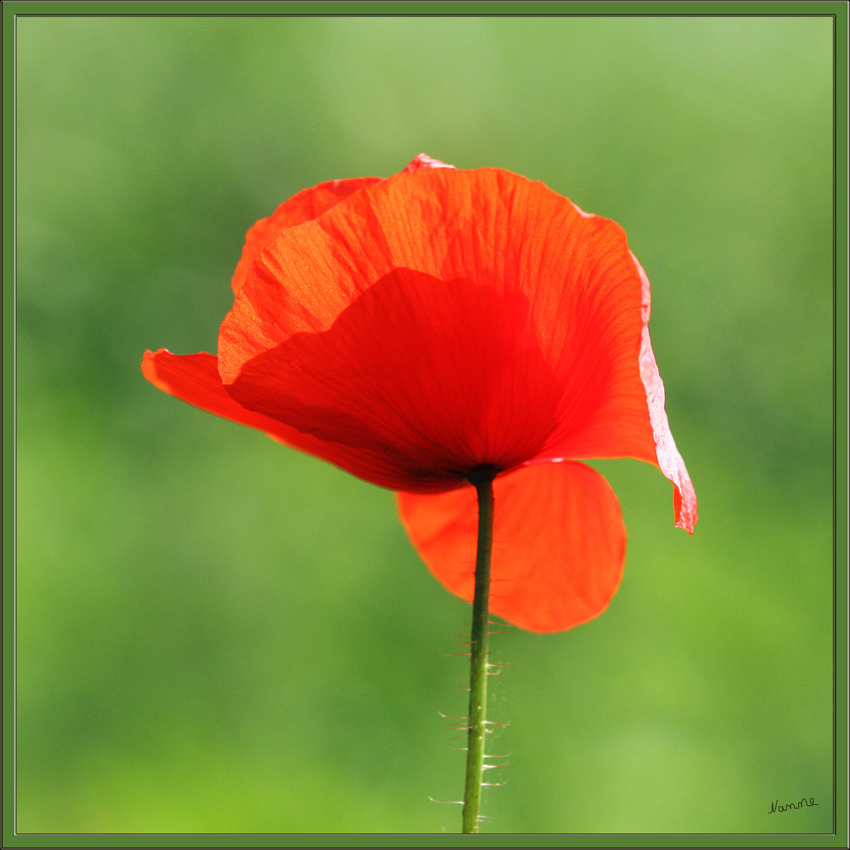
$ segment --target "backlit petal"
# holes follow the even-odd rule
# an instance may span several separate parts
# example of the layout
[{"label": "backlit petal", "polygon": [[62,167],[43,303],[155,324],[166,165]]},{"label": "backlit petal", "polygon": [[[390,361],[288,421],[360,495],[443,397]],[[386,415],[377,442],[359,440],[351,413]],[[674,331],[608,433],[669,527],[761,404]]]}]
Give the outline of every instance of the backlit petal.
[{"label": "backlit petal", "polygon": [[227,419],[262,430],[280,439],[284,439],[292,432],[297,438],[297,432],[268,417],[245,409],[226,392],[219,376],[215,356],[204,352],[191,355],[175,355],[165,349],[160,349],[156,352],[146,351],[142,364],[142,370],[145,377],[158,388],[194,406]]},{"label": "backlit petal", "polygon": [[446,489],[463,484],[470,470],[485,463],[505,470],[519,465],[539,451],[550,432],[561,391],[538,346],[530,320],[528,299],[520,292],[501,295],[491,287],[461,279],[444,281],[425,274],[399,268],[385,277],[348,306],[326,332],[296,334],[245,363],[227,390],[240,404],[325,441],[373,453],[396,466],[399,476],[395,489],[418,490]]},{"label": "backlit petal", "polygon": [[664,388],[651,346],[648,325],[650,314],[650,285],[646,273],[633,254],[629,253],[630,265],[623,268],[624,276],[636,279],[640,283],[641,299],[641,331],[638,357],[624,357],[620,363],[619,376],[605,402],[597,408],[587,426],[578,430],[568,428],[569,419],[563,419],[537,460],[561,458],[602,458],[631,457],[655,464],[674,485],[674,510],[676,525],[692,533],[697,519],[697,501],[693,485],[672,436],[664,406],[665,396]]},{"label": "backlit petal", "polygon": [[460,486],[460,482],[429,478],[411,483],[410,477],[400,469],[395,457],[389,456],[384,452],[336,443],[328,443],[308,433],[304,433],[268,416],[247,409],[234,400],[221,383],[215,356],[204,352],[191,355],[176,355],[161,348],[156,352],[146,351],[142,364],[142,370],[146,378],[160,389],[192,405],[219,416],[262,431],[276,440],[332,463],[363,479],[387,488],[397,490],[403,487],[413,487],[423,492],[443,491],[453,486]]},{"label": "backlit petal", "polygon": [[[388,179],[358,192],[314,221],[285,232],[256,259],[233,308],[223,324],[219,341],[219,367],[225,384],[241,403],[289,423],[288,403],[273,410],[270,377],[274,371],[275,395],[289,397],[283,372],[264,361],[272,349],[289,358],[283,347],[296,334],[326,332],[370,290],[400,275],[407,275],[407,286],[416,289],[408,298],[428,318],[451,306],[434,282],[466,281],[467,286],[487,288],[493,309],[504,310],[521,298],[523,317],[510,328],[508,342],[494,335],[496,349],[514,354],[522,348],[536,365],[521,377],[514,368],[508,382],[511,388],[534,383],[530,393],[539,401],[526,406],[527,390],[506,403],[521,413],[475,422],[461,413],[457,428],[465,439],[482,430],[481,443],[511,447],[504,457],[486,459],[505,469],[517,460],[513,449],[521,444],[539,449],[539,434],[568,436],[576,447],[592,443],[594,425],[624,391],[644,397],[637,366],[641,335],[641,286],[622,230],[615,223],[581,213],[573,204],[542,185],[494,168],[469,173],[446,168],[423,168]],[[444,358],[436,360],[429,374],[452,401],[467,391],[456,364]],[[462,311],[460,333],[473,343],[487,335],[487,310],[475,315]],[[364,308],[360,336],[378,343],[385,332],[379,320],[388,310],[377,310],[373,321]],[[653,450],[638,422],[632,447],[637,456],[654,459]],[[434,328],[427,321],[412,329],[413,339],[423,340]],[[327,405],[316,409],[325,419],[309,426],[322,428],[334,419]],[[478,392],[503,391],[504,382],[491,378]],[[467,359],[484,360],[472,344],[458,347]],[[501,410],[506,401],[490,396],[483,408]],[[392,411],[386,406],[372,410],[373,417],[392,419]],[[607,420],[603,415],[600,442],[605,443]],[[428,421],[427,411],[415,411],[418,421]],[[343,433],[325,439],[347,439]]]},{"label": "backlit petal", "polygon": [[650,316],[650,285],[647,275],[637,259],[632,255],[633,261],[638,270],[642,282],[643,320],[644,326],[641,340],[640,363],[640,374],[645,390],[656,455],[656,463],[665,476],[674,484],[674,508],[677,525],[692,534],[698,518],[696,494],[683,460],[678,451],[670,429],[665,409],[665,391],[651,346],[647,324]]},{"label": "backlit petal", "polygon": [[280,205],[271,216],[258,221],[247,232],[241,258],[232,279],[232,289],[236,295],[244,282],[251,264],[258,254],[274,241],[283,230],[316,218],[345,198],[364,187],[379,182],[381,178],[371,177],[328,181],[299,192]]},{"label": "backlit petal", "polygon": [[222,326],[219,353],[223,355],[223,378],[230,383],[245,360],[298,332],[326,330],[343,309],[379,280],[399,267],[419,271],[442,280],[463,278],[493,287],[498,293],[523,292],[531,303],[539,344],[554,370],[567,377],[591,337],[601,339],[592,349],[596,358],[625,334],[635,357],[640,339],[640,287],[622,230],[611,221],[581,214],[573,204],[542,185],[497,168],[466,172],[448,168],[422,168],[402,173],[359,192],[307,225],[286,231],[257,258],[239,298]]},{"label": "backlit petal", "polygon": [[435,159],[423,153],[419,153],[403,170],[403,172],[410,172],[418,170],[422,168],[454,168],[454,166]]},{"label": "backlit petal", "polygon": [[[327,181],[299,192],[280,205],[271,216],[258,221],[248,230],[241,258],[232,279],[232,289],[236,295],[244,283],[251,264],[258,254],[272,243],[283,230],[316,218],[341,201],[360,189],[381,181],[379,177],[366,177]],[[455,168],[420,152],[402,171],[407,172],[430,168]]]},{"label": "backlit petal", "polygon": [[[622,578],[626,538],[618,502],[604,478],[586,465],[573,462],[542,463],[497,478],[494,483],[495,515],[491,581],[490,610],[513,624],[532,631],[549,632],[564,630],[597,617],[607,606]],[[471,602],[473,596],[477,527],[476,489],[470,486],[437,496],[398,494],[400,515],[413,543],[433,574],[452,592]]]}]

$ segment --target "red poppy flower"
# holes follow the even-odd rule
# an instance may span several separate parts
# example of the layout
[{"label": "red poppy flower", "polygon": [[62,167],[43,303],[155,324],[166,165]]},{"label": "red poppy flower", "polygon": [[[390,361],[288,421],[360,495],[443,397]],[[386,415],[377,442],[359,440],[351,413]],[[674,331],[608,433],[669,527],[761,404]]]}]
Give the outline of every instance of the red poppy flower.
[{"label": "red poppy flower", "polygon": [[604,610],[620,582],[625,552],[625,533],[617,500],[603,476],[575,459],[629,457],[655,464],[673,484],[676,524],[692,532],[697,518],[695,493],[667,424],[662,384],[648,338],[649,283],[618,224],[585,212],[542,184],[500,169],[458,170],[420,154],[404,171],[388,179],[368,178],[328,182],[298,193],[250,230],[232,284],[236,299],[220,330],[217,354],[174,355],[165,350],[144,353],[143,374],[161,389],[210,412],[259,429],[282,442],[329,461],[366,480],[397,491],[402,522],[433,574],[452,592],[472,600],[477,525],[476,494],[467,477],[480,467],[498,470],[490,609],[510,622],[532,631],[558,631],[591,619]]}]

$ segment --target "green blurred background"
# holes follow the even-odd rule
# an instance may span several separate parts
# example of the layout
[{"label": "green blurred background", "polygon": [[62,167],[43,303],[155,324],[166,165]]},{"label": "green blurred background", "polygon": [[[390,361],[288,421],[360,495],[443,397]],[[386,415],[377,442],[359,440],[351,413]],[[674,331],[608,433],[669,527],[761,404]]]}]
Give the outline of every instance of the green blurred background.
[{"label": "green blurred background", "polygon": [[[395,173],[421,150],[465,169],[496,165],[544,182],[584,208],[622,223],[653,284],[652,340],[667,390],[670,423],[698,490],[701,519],[693,538],[673,527],[670,484],[653,468],[630,460],[599,462],[620,498],[630,539],[625,578],[607,613],[588,625],[555,636],[510,632],[495,638],[495,659],[511,664],[494,682],[492,719],[509,723],[490,749],[513,755],[483,800],[489,832],[824,832],[832,829],[831,282],[831,20],[827,18],[24,18],[17,20],[17,531],[17,828],[23,832],[458,832],[460,807],[430,802],[461,797],[463,756],[440,714],[464,715],[466,659],[450,656],[470,610],[432,580],[406,540],[389,493],[167,396],[144,381],[138,368],[144,348],[215,352],[218,325],[232,303],[229,283],[247,227],[297,190],[327,179]],[[771,803],[797,801],[813,796],[814,808],[768,815]]]}]

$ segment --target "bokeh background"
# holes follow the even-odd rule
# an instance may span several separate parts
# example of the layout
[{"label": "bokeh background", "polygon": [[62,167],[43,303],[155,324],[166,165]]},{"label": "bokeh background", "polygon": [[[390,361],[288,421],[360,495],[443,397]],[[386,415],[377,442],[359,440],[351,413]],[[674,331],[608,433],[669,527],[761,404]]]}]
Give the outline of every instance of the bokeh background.
[{"label": "bokeh background", "polygon": [[[431,578],[404,537],[391,494],[167,396],[142,380],[139,365],[144,348],[215,352],[218,325],[231,304],[229,282],[247,228],[295,191],[329,178],[394,174],[421,150],[463,168],[499,166],[542,181],[587,209],[621,222],[653,285],[652,331],[674,433],[698,490],[701,518],[693,538],[673,527],[670,484],[653,468],[628,460],[599,463],[620,497],[630,541],[625,578],[607,613],[591,623],[555,636],[510,631],[493,639],[496,659],[511,665],[493,683],[492,719],[508,723],[490,749],[513,754],[484,796],[490,832],[824,832],[832,829],[831,266],[831,20],[827,18],[429,18],[23,17],[17,21],[17,823],[21,832],[458,832],[460,807],[429,801],[461,799],[463,756],[440,714],[464,714],[466,659],[451,656],[470,611]],[[817,807],[769,815],[770,805],[805,798]]]}]

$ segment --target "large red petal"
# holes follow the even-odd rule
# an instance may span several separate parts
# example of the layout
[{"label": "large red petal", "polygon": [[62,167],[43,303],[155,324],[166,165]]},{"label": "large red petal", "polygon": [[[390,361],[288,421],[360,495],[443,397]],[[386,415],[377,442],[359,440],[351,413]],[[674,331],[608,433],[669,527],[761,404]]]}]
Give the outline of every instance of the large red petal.
[{"label": "large red petal", "polygon": [[344,310],[326,332],[296,334],[245,363],[227,391],[244,406],[334,445],[345,445],[395,464],[398,473],[395,490],[443,490],[464,484],[469,471],[482,464],[509,470],[538,453],[550,432],[560,397],[560,386],[547,365],[533,334],[527,298],[520,292],[501,295],[492,287],[462,279],[444,281],[425,274],[399,268],[374,285]]},{"label": "large red petal", "polygon": [[282,440],[292,433],[297,437],[300,433],[270,418],[244,408],[227,393],[221,382],[215,356],[204,352],[191,355],[175,355],[165,349],[160,349],[156,352],[146,351],[142,364],[142,370],[145,377],[161,390],[208,412],[263,431]]},{"label": "large red petal", "polygon": [[299,192],[280,205],[269,217],[259,220],[248,230],[241,257],[232,279],[232,289],[236,295],[244,283],[251,264],[259,253],[271,244],[283,230],[316,218],[341,201],[360,189],[380,181],[378,177],[368,177],[328,181]]},{"label": "large red petal", "polygon": [[647,325],[650,317],[650,283],[644,270],[633,254],[628,253],[632,265],[624,270],[639,282],[641,294],[641,329],[638,357],[623,359],[619,377],[603,404],[599,405],[584,428],[572,431],[563,421],[552,435],[538,459],[590,457],[631,457],[655,464],[674,485],[674,511],[677,525],[692,534],[697,520],[697,501],[694,488],[672,435],[665,410],[665,392],[652,349]]},{"label": "large red petal", "polygon": [[[610,221],[582,215],[570,202],[538,183],[493,168],[469,173],[446,168],[424,168],[395,176],[355,194],[314,221],[286,231],[256,259],[232,310],[223,323],[219,340],[219,364],[223,380],[244,405],[271,404],[267,375],[256,368],[258,358],[287,343],[294,334],[325,332],[372,287],[404,272],[408,287],[417,289],[409,298],[429,318],[451,306],[436,282],[464,281],[489,290],[493,309],[519,299],[528,307],[506,341],[488,327],[492,310],[461,313],[458,331],[470,344],[454,346],[468,359],[483,359],[475,344],[491,333],[496,346],[512,355],[522,347],[546,366],[509,382],[509,389],[526,388],[507,403],[520,413],[475,423],[459,414],[457,427],[465,438],[475,429],[496,428],[484,441],[515,446],[525,441],[536,448],[540,432],[551,433],[559,423],[572,432],[582,429],[615,390],[629,365],[636,374],[641,325],[641,291],[621,229]],[[433,363],[430,380],[440,385],[451,401],[462,397],[468,387],[457,378],[463,364],[443,358]],[[375,321],[361,323],[363,339],[380,345],[384,330],[376,312]],[[427,320],[411,330],[415,339],[423,340],[434,328]],[[523,407],[527,392],[544,397],[545,403]],[[557,383],[558,409],[552,408],[552,375]],[[478,392],[505,389],[497,380]],[[373,416],[392,416],[391,409],[375,410]],[[261,410],[287,420],[285,411]],[[498,407],[506,402],[490,397],[488,404]],[[274,392],[289,394],[279,380]],[[504,469],[501,457],[491,460]],[[393,308],[388,304],[380,318]]]},{"label": "large red petal", "polygon": [[440,280],[465,279],[492,287],[499,295],[520,292],[530,300],[539,345],[551,367],[567,384],[575,417],[601,401],[594,387],[611,384],[609,362],[627,354],[636,361],[641,329],[641,289],[622,230],[614,222],[581,214],[573,204],[542,185],[502,170],[461,171],[434,167],[400,174],[358,192],[316,220],[281,234],[256,260],[234,306],[222,326],[219,347],[224,382],[232,383],[244,363],[295,333],[327,330],[342,311],[374,284],[399,267],[422,272]]},{"label": "large red petal", "polygon": [[[242,254],[232,279],[232,289],[236,295],[244,283],[251,264],[258,254],[272,243],[283,230],[316,218],[355,192],[381,181],[379,177],[366,177],[327,181],[299,192],[280,205],[271,216],[258,221],[247,232]],[[404,168],[404,173],[430,168],[454,168],[421,152]]]},{"label": "large red petal", "polygon": [[[401,473],[395,460],[384,453],[338,443],[328,443],[308,433],[304,433],[277,420],[242,406],[230,395],[222,384],[215,357],[210,354],[176,355],[161,348],[156,352],[146,351],[142,364],[142,370],[146,378],[161,390],[206,411],[238,423],[261,430],[276,440],[330,462],[363,479],[390,489],[410,486],[410,481]],[[443,490],[454,485],[439,479],[440,482],[426,481],[418,488],[424,491]]]},{"label": "large red petal", "polygon": [[[476,422],[459,407],[455,429],[464,441],[477,430],[488,445],[539,447],[524,462],[551,458],[632,457],[658,464],[676,486],[677,522],[690,530],[696,511],[682,461],[661,460],[656,447],[663,430],[657,411],[650,417],[649,398],[654,386],[646,367],[644,279],[618,224],[586,213],[543,185],[495,168],[469,172],[423,166],[358,191],[314,221],[284,232],[256,258],[233,309],[223,323],[219,340],[219,364],[223,380],[243,404],[290,423],[289,401],[274,408],[266,356],[300,333],[324,333],[371,288],[397,274],[408,274],[408,285],[420,288],[408,301],[422,305],[439,289],[426,282],[462,280],[491,289],[494,301],[525,297],[529,315],[521,333],[523,347],[536,350],[546,367],[528,371],[524,380],[542,402],[526,406],[527,391],[507,402],[522,414]],[[327,405],[307,405],[322,421],[308,423],[302,417],[296,427],[325,428],[329,422],[352,421],[353,410],[343,385]],[[437,357],[429,379],[440,385],[449,404],[462,397],[467,388],[456,365]],[[393,352],[380,344],[384,327],[363,313],[362,334],[385,356]],[[477,316],[463,315],[468,339],[484,339],[489,316],[485,310]],[[389,388],[378,373],[364,398],[387,397]],[[370,415],[391,422],[395,412],[383,402]],[[423,314],[433,315],[448,305],[440,294]],[[515,452],[489,460],[504,469],[516,460]],[[432,330],[425,321],[410,338],[421,341]],[[347,441],[346,429],[334,428],[326,439]],[[292,395],[280,378],[273,390],[285,399]],[[471,345],[463,349],[467,358],[481,357]],[[544,430],[549,438],[541,448],[536,441]],[[524,383],[514,376],[508,383],[512,389]],[[325,390],[317,383],[312,393],[316,398]],[[418,421],[429,423],[428,415],[417,412]],[[489,401],[491,409],[501,409],[499,400]],[[371,447],[380,451],[382,441],[376,438]],[[494,380],[488,386],[504,389],[504,384]],[[410,428],[397,433],[411,437]]]},{"label": "large red petal", "polygon": [[[565,630],[598,616],[607,606],[622,578],[626,538],[617,498],[603,477],[586,465],[572,462],[538,464],[500,477],[494,482],[495,516],[491,579],[490,610],[513,624],[530,631],[549,632]],[[470,486],[444,494],[429,496],[399,493],[398,508],[411,540],[435,577],[454,593],[471,602],[473,596],[477,525],[476,490]]]}]

